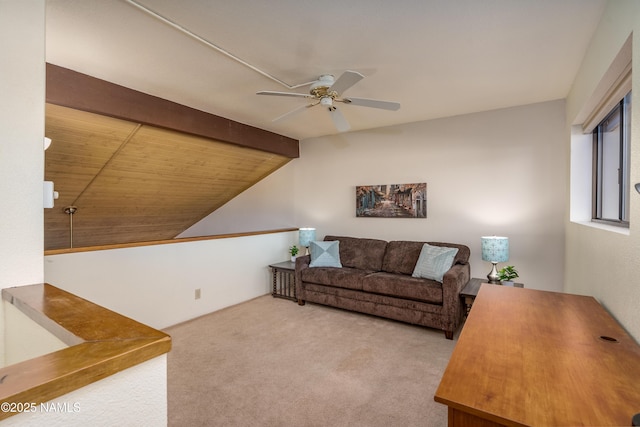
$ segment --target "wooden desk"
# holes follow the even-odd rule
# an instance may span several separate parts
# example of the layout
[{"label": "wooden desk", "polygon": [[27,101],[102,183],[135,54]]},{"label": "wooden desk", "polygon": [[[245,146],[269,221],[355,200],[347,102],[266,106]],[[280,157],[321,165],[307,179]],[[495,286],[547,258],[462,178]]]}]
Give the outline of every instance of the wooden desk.
[{"label": "wooden desk", "polygon": [[640,412],[640,347],[604,309],[594,298],[582,296],[483,284],[479,292],[434,398],[438,402],[448,405],[448,426],[575,426],[579,425],[630,426],[633,415]]},{"label": "wooden desk", "polygon": [[[466,309],[465,316],[468,316],[474,301],[478,294],[481,284],[486,283],[488,279],[475,278],[471,278],[470,280],[460,293],[460,296],[463,300]],[[521,283],[513,283],[513,285],[494,284],[497,286],[512,286],[522,288],[525,286]]]}]

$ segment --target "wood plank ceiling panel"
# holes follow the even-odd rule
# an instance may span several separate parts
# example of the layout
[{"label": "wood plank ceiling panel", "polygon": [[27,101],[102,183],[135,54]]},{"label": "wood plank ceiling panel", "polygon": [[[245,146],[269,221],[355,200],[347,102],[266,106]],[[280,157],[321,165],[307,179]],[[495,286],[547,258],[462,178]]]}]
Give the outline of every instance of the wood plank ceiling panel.
[{"label": "wood plank ceiling panel", "polygon": [[45,249],[69,247],[69,217],[64,212],[64,207],[73,205],[79,196],[139,125],[137,124],[104,116],[96,115],[46,103],[45,135],[54,141],[45,153],[45,180],[54,182],[55,190],[59,192],[59,199],[55,201],[55,208],[44,210],[45,232]]},{"label": "wood plank ceiling panel", "polygon": [[[47,106],[46,134],[54,141],[47,153],[46,171],[48,180],[53,180],[61,196],[54,209],[48,210],[45,216],[45,249],[69,248],[69,217],[62,211],[70,202],[79,208],[73,219],[73,247],[79,247],[167,239],[171,239],[240,193],[290,161],[288,157],[173,131],[127,122],[128,126],[118,124],[117,131],[108,132],[96,123],[105,123],[106,117],[61,107]],[[68,120],[63,116],[68,109]]]}]

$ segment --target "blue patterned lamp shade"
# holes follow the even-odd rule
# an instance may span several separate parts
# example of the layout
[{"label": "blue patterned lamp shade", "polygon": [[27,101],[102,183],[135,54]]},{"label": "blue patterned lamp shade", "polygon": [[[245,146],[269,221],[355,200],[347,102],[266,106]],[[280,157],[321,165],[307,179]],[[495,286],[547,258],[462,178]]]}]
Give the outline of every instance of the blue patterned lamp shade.
[{"label": "blue patterned lamp shade", "polygon": [[481,242],[482,260],[496,263],[501,262],[505,262],[509,260],[509,242],[507,237],[500,237],[492,236],[490,237],[482,237]]},{"label": "blue patterned lamp shade", "polygon": [[299,231],[299,242],[300,246],[305,247],[309,247],[311,242],[316,240],[315,232],[315,228],[300,228]]}]

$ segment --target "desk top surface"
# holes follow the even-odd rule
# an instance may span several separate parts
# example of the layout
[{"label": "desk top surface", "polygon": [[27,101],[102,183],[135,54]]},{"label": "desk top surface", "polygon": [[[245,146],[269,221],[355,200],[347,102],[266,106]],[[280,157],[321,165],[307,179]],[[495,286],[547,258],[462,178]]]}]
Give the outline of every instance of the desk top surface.
[{"label": "desk top surface", "polygon": [[[482,284],[488,284],[487,279],[475,278],[471,278],[470,280],[460,293],[461,296],[471,296],[476,297]],[[513,283],[513,285],[497,284],[492,284],[495,286],[509,286],[523,288],[525,284],[519,283]]]},{"label": "desk top surface", "polygon": [[435,400],[458,410],[506,425],[630,425],[633,415],[640,412],[640,347],[593,297],[483,284],[461,334],[435,396]]}]

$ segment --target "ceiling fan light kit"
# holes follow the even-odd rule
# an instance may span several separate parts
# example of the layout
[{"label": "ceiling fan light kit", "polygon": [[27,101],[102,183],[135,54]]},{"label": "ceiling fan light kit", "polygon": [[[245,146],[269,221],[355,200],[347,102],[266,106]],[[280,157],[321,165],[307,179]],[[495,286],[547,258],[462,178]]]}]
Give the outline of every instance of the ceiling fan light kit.
[{"label": "ceiling fan light kit", "polygon": [[334,104],[336,102],[386,110],[396,111],[400,108],[400,104],[396,102],[384,101],[361,98],[347,98],[340,95],[365,77],[360,72],[346,70],[336,81],[334,76],[330,74],[323,74],[315,81],[310,84],[309,94],[268,91],[260,91],[256,93],[259,95],[282,96],[305,98],[313,101],[309,104],[295,109],[276,118],[272,121],[278,121],[289,117],[308,108],[319,104],[327,108],[330,114],[336,129],[342,132],[349,130],[350,126],[343,114],[337,108]]},{"label": "ceiling fan light kit", "polygon": [[326,96],[326,97],[321,98],[320,103],[320,104],[324,106],[331,107],[333,106],[333,101],[331,97]]}]

